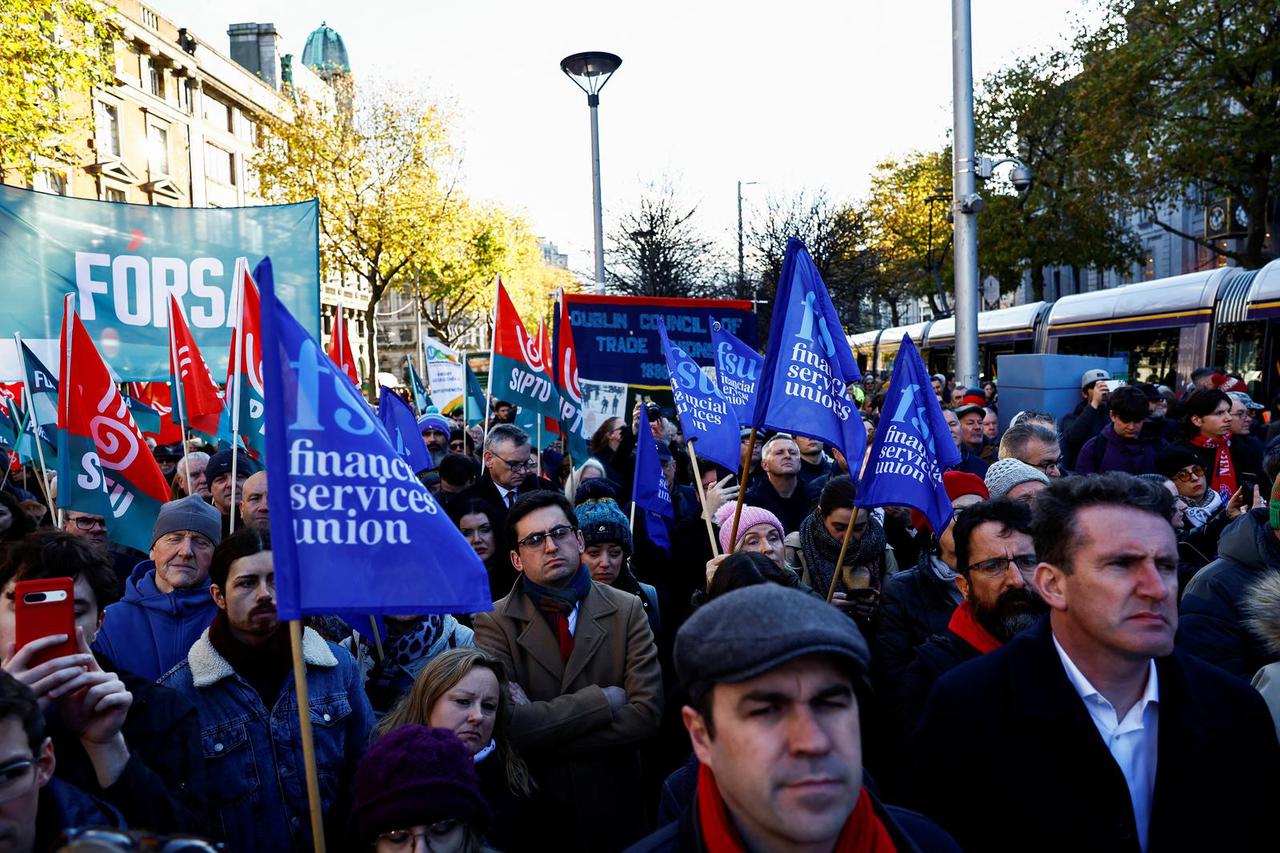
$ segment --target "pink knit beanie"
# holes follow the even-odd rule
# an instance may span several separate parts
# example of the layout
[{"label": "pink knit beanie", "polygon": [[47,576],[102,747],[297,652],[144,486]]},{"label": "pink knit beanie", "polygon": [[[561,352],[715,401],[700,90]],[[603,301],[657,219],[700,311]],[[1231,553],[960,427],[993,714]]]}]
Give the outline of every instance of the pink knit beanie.
[{"label": "pink knit beanie", "polygon": [[[771,512],[765,509],[744,504],[741,511],[737,533],[737,541],[732,544],[737,545],[751,527],[761,524],[768,524],[775,528],[780,536],[785,538],[786,533],[779,519]],[[723,553],[729,553],[731,549],[729,540],[733,524],[733,517],[736,507],[736,503],[728,503],[717,509],[715,521],[719,527],[719,542]]]}]

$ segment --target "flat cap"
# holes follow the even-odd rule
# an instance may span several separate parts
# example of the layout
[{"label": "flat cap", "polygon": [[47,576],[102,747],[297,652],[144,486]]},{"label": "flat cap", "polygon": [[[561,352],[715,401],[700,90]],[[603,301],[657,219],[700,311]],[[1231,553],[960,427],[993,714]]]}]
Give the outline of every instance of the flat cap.
[{"label": "flat cap", "polygon": [[697,610],[679,630],[674,649],[674,664],[681,685],[695,701],[717,683],[735,683],[754,678],[798,658],[820,654],[838,657],[850,664],[856,683],[867,680],[870,657],[868,645],[854,621],[829,604],[808,593],[767,582],[733,591],[715,598]]}]

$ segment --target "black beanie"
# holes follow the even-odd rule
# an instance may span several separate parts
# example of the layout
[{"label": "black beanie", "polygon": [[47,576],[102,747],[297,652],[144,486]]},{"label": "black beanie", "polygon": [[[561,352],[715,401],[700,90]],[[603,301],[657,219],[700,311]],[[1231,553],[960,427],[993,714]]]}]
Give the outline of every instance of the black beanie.
[{"label": "black beanie", "polygon": [[1194,452],[1187,447],[1176,444],[1172,444],[1161,449],[1157,454],[1155,460],[1156,472],[1171,479],[1179,470],[1192,465],[1200,464],[1200,460]]}]

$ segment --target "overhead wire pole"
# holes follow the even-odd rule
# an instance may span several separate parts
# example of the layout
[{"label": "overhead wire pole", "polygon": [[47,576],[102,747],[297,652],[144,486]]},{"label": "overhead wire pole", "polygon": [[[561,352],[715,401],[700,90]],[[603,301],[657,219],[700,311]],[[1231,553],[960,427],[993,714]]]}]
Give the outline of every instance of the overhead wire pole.
[{"label": "overhead wire pole", "polygon": [[971,0],[952,0],[953,24],[953,137],[954,285],[956,378],[963,387],[974,387],[978,380],[978,356],[977,333],[978,307],[977,216],[983,202],[976,192],[972,54]]}]

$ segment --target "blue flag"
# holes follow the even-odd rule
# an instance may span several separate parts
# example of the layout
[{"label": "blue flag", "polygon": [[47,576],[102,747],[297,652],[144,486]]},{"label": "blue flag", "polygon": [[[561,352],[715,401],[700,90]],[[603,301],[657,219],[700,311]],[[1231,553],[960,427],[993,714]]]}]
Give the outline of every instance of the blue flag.
[{"label": "blue flag", "polygon": [[889,505],[913,507],[924,514],[935,532],[942,532],[952,518],[952,505],[943,485],[942,471],[960,461],[960,454],[953,440],[919,353],[908,335],[904,335],[897,357],[868,460],[855,499],[855,506],[872,507]]},{"label": "blue flag", "polygon": [[407,376],[408,384],[414,400],[414,407],[419,414],[425,412],[426,408],[433,404],[429,394],[421,378],[415,369],[411,357],[406,354]]},{"label": "blue flag", "polygon": [[684,350],[670,341],[663,321],[658,319],[658,330],[667,361],[676,408],[686,440],[694,442],[697,455],[714,462],[731,471],[738,469],[741,459],[741,445],[737,420],[716,384]]},{"label": "blue flag", "polygon": [[482,425],[485,419],[486,399],[485,393],[469,363],[466,364],[466,426]]},{"label": "blue flag", "polygon": [[159,433],[161,426],[161,416],[159,412],[139,399],[127,393],[122,393],[123,399],[140,432],[144,433]]},{"label": "blue flag", "polygon": [[[7,411],[0,409],[0,451],[7,453],[16,450],[17,426]],[[9,461],[6,456],[0,459],[0,464],[7,466]]]},{"label": "blue flag", "polygon": [[733,410],[740,426],[749,426],[754,412],[756,393],[764,361],[763,357],[732,334],[722,328],[718,321],[711,326],[711,338],[715,352],[717,380],[721,393]]},{"label": "blue flag", "polygon": [[638,426],[635,468],[634,472],[632,500],[639,508],[669,517],[674,517],[673,502],[657,451],[651,428],[646,405],[640,405],[640,420]]},{"label": "blue flag", "polygon": [[26,380],[25,387],[28,407],[29,421],[19,444],[25,444],[30,455],[37,456],[35,444],[37,438],[43,446],[44,464],[55,468],[57,460],[57,428],[58,382],[23,341],[22,350]]},{"label": "blue flag", "polygon": [[263,355],[269,495],[279,618],[286,621],[308,615],[472,613],[492,609],[486,568],[405,460],[348,379],[279,300],[272,284],[262,282]]},{"label": "blue flag", "polygon": [[409,405],[392,390],[384,385],[379,400],[378,415],[391,440],[392,445],[415,473],[434,468],[434,463],[428,452],[419,432],[415,416]]},{"label": "blue flag", "polygon": [[797,434],[823,441],[839,448],[855,472],[866,447],[866,431],[856,404],[845,389],[862,378],[825,287],[802,241],[789,238],[773,311],[768,348],[766,353],[751,426]]}]

